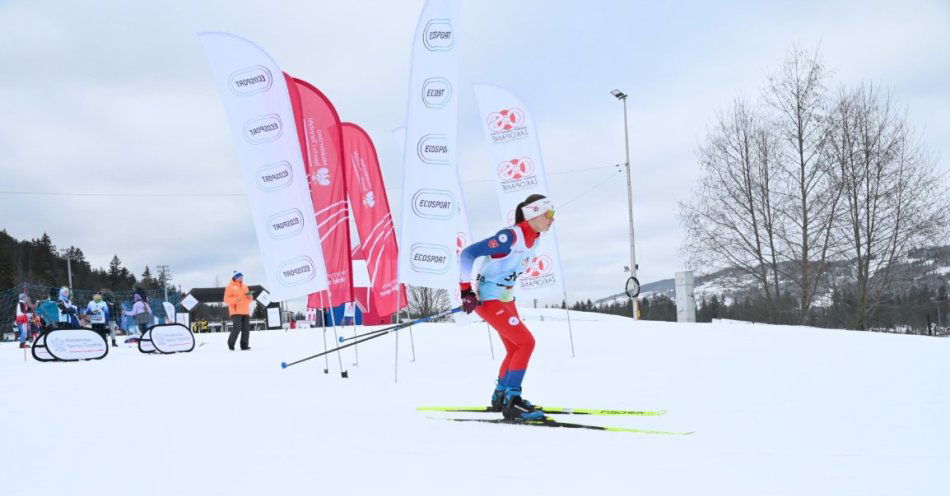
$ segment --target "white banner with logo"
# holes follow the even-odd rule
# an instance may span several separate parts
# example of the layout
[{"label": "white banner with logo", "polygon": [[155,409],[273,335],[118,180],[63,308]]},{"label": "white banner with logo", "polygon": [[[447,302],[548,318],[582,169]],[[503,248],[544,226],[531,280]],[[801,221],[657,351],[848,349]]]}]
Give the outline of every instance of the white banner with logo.
[{"label": "white banner with logo", "polygon": [[154,349],[159,352],[165,354],[188,352],[192,351],[195,347],[195,339],[189,328],[183,325],[177,324],[154,325],[140,340],[140,350],[144,341],[150,341]]},{"label": "white banner with logo", "polygon": [[212,69],[215,85],[224,103],[238,156],[241,163],[263,265],[273,299],[280,301],[307,295],[327,288],[326,272],[291,104],[285,79],[277,63],[263,50],[248,40],[227,33],[208,32],[199,34]]},{"label": "white banner with logo", "polygon": [[467,235],[467,225],[464,221],[462,195],[458,179],[456,156],[458,121],[458,52],[457,27],[459,6],[457,0],[428,0],[420,16],[413,41],[404,153],[404,173],[399,252],[399,279],[401,283],[453,290],[458,287],[459,272],[456,253],[460,233]]},{"label": "white banner with logo", "polygon": [[94,330],[83,328],[73,329],[56,329],[47,333],[39,338],[33,346],[33,357],[40,361],[68,361],[102,359],[108,354],[109,349],[105,338]]},{"label": "white banner with logo", "polygon": [[[481,124],[487,140],[492,160],[492,173],[496,180],[499,204],[503,222],[510,226],[514,224],[516,206],[531,194],[549,195],[536,127],[534,122],[524,105],[508,91],[497,86],[480,84],[474,86]],[[564,287],[558,248],[555,223],[549,232],[542,235],[536,255],[519,278],[517,294],[525,298],[564,297]],[[556,208],[558,202],[556,198],[551,198]]]},{"label": "white banner with logo", "polygon": [[[470,225],[467,216],[467,210],[465,204],[464,194],[460,191],[458,198],[458,203],[460,208],[458,224],[459,228],[456,234],[455,247],[455,274],[458,275],[461,251],[472,241],[470,233]],[[461,295],[457,276],[456,283],[448,291],[451,307],[459,307],[461,303]],[[400,147],[405,147],[406,128],[400,127],[391,131],[393,136]],[[453,315],[453,319],[458,323],[467,323],[474,322],[476,318],[463,313],[458,313]],[[400,150],[405,152],[404,148]]]}]

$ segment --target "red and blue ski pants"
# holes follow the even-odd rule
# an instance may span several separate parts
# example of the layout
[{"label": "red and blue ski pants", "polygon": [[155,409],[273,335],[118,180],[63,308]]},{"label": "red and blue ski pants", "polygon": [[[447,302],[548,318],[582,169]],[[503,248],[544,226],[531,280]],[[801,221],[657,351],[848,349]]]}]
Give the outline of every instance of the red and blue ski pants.
[{"label": "red and blue ski pants", "polygon": [[506,349],[506,355],[500,366],[499,375],[499,386],[510,388],[519,389],[535,345],[535,338],[521,320],[514,301],[504,302],[497,300],[481,301],[475,312],[497,331]]}]

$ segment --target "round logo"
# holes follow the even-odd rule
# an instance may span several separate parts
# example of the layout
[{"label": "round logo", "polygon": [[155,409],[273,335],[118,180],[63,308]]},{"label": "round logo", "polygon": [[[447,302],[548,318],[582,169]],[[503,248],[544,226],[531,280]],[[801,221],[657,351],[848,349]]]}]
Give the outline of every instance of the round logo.
[{"label": "round logo", "polygon": [[456,240],[456,255],[459,256],[461,252],[468,244],[466,236],[464,233],[458,232]]},{"label": "round logo", "polygon": [[330,174],[329,169],[325,167],[320,167],[314,174],[313,180],[322,186],[329,186],[331,182]]},{"label": "round logo", "polygon": [[518,318],[514,316],[513,316],[509,318],[508,322],[510,326],[517,326],[520,322]]},{"label": "round logo", "polygon": [[534,165],[531,159],[527,157],[523,157],[502,162],[497,168],[497,172],[500,178],[511,181],[519,180],[530,175],[534,172]]},{"label": "round logo", "polygon": [[505,243],[508,241],[508,237],[507,234],[503,233],[498,235],[498,239],[501,243]]},{"label": "round logo", "polygon": [[553,271],[553,261],[546,255],[542,255],[533,258],[530,263],[525,272],[528,277],[538,277],[549,274]]},{"label": "round logo", "polygon": [[524,112],[520,109],[514,108],[512,109],[504,109],[500,111],[491,113],[487,119],[487,124],[490,130],[494,132],[507,131],[515,128],[524,126]]},{"label": "round logo", "polygon": [[373,208],[375,205],[375,196],[373,191],[369,191],[364,195],[363,200],[363,204],[369,208]]}]

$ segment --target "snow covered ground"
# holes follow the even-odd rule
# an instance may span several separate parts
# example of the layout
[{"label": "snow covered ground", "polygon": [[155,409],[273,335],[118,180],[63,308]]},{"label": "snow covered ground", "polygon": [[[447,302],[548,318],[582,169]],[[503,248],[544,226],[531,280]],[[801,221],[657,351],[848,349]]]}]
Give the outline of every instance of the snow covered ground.
[{"label": "snow covered ground", "polygon": [[872,495],[950,495],[950,387],[950,339],[759,325],[639,323],[620,317],[572,312],[576,358],[572,358],[566,320],[562,310],[524,311],[539,343],[525,382],[525,396],[535,402],[578,407],[668,410],[662,417],[562,417],[572,421],[654,429],[696,431],[691,436],[668,436],[439,421],[415,410],[418,405],[465,405],[486,403],[501,354],[501,342],[493,335],[494,361],[485,324],[431,324],[414,327],[416,361],[412,363],[408,332],[400,335],[399,383],[393,383],[393,335],[359,346],[359,366],[355,366],[353,349],[343,351],[342,360],[351,378],[341,379],[335,354],[327,376],[322,358],[282,370],[279,365],[323,349],[321,330],[253,332],[250,352],[228,352],[223,334],[197,335],[199,346],[190,354],[145,357],[132,348],[114,349],[105,360],[80,363],[37,363],[9,343],[0,345],[0,419],[0,495],[75,495],[471,494],[611,494]]}]

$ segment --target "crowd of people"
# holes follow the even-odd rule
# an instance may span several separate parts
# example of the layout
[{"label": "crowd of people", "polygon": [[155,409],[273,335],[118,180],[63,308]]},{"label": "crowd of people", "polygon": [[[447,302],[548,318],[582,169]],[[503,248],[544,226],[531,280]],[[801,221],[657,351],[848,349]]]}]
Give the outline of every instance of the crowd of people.
[{"label": "crowd of people", "polygon": [[130,337],[138,336],[145,332],[154,322],[153,312],[143,291],[139,290],[134,293],[131,310],[124,310],[108,290],[97,291],[86,305],[82,309],[72,302],[69,288],[64,287],[57,289],[52,287],[47,298],[35,305],[26,293],[21,293],[18,298],[15,323],[17,328],[20,348],[26,348],[34,340],[45,333],[58,328],[73,328],[79,326],[87,326],[101,335],[106,341],[111,337],[112,346],[117,346],[116,335],[121,332]]},{"label": "crowd of people", "polygon": [[[19,293],[15,322],[20,348],[27,348],[35,339],[52,330],[62,328],[88,327],[98,333],[107,341],[111,340],[112,346],[118,346],[116,337],[119,332],[129,336],[125,342],[132,342],[155,323],[155,317],[148,302],[148,298],[143,290],[136,290],[133,295],[133,302],[130,309],[125,310],[110,291],[104,289],[96,292],[83,308],[72,302],[70,288],[51,288],[47,299],[35,304],[26,293]],[[250,308],[254,299],[251,290],[243,281],[243,274],[235,271],[223,297],[223,301],[227,304],[232,325],[228,341],[229,349],[234,350],[239,341],[241,351],[249,350]],[[192,322],[192,332],[208,331],[208,321]]]}]

